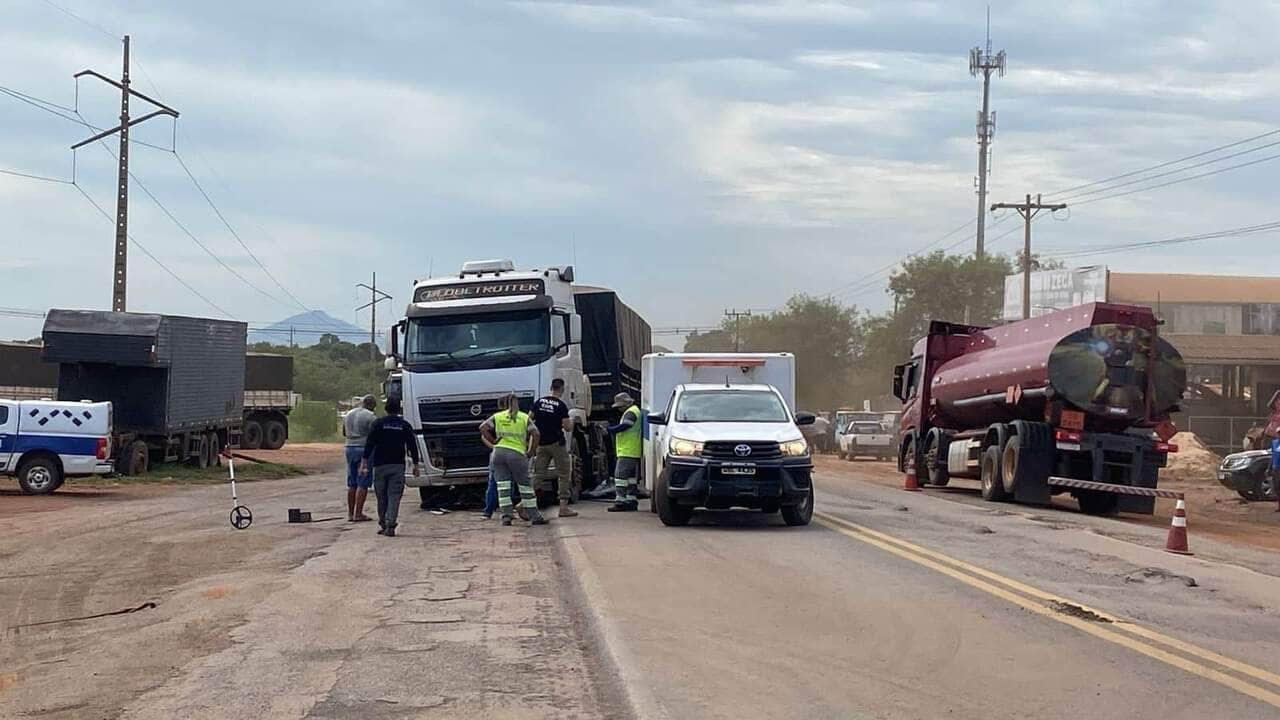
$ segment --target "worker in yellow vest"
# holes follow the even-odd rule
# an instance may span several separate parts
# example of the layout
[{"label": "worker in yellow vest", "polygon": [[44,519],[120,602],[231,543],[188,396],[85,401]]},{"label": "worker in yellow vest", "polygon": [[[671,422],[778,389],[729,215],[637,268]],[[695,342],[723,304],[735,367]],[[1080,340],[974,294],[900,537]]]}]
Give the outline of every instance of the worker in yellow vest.
[{"label": "worker in yellow vest", "polygon": [[613,408],[623,410],[619,424],[608,426],[608,431],[615,436],[615,448],[616,462],[614,474],[615,494],[615,504],[608,508],[608,512],[635,512],[638,506],[637,489],[640,459],[642,455],[641,424],[640,412],[631,396],[624,391],[615,395]]},{"label": "worker in yellow vest", "polygon": [[500,401],[500,410],[481,424],[480,429],[483,440],[492,452],[490,465],[498,490],[498,501],[503,525],[510,526],[513,520],[512,499],[509,490],[512,481],[518,486],[521,498],[521,507],[533,525],[541,525],[547,522],[538,509],[530,474],[529,459],[536,453],[539,442],[538,430],[527,414],[519,410],[518,397],[511,392]]}]

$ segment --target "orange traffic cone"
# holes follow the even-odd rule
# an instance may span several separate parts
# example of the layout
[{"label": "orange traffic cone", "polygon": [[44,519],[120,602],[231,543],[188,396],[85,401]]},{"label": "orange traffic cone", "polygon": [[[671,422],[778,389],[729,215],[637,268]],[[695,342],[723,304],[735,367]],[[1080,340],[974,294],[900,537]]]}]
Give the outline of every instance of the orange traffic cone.
[{"label": "orange traffic cone", "polygon": [[903,489],[906,491],[921,491],[917,476],[914,454],[908,456],[906,470],[905,481]]},{"label": "orange traffic cone", "polygon": [[1188,549],[1187,524],[1185,511],[1186,507],[1184,499],[1178,498],[1176,504],[1171,524],[1167,538],[1165,550],[1172,553],[1188,555],[1193,555]]}]

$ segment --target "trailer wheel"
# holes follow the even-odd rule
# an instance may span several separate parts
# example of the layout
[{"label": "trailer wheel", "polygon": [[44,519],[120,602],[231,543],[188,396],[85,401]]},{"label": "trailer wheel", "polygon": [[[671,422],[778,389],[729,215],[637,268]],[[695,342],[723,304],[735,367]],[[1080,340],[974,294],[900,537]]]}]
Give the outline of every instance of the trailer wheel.
[{"label": "trailer wheel", "polygon": [[145,442],[136,440],[128,446],[122,457],[124,463],[121,472],[127,476],[134,476],[146,474],[149,466],[149,449]]},{"label": "trailer wheel", "polygon": [[210,467],[218,467],[221,463],[221,452],[222,448],[219,436],[216,432],[206,434],[205,447],[208,460],[207,465]]},{"label": "trailer wheel", "polygon": [[984,500],[995,502],[1006,501],[1007,495],[1001,474],[1001,457],[999,448],[995,445],[991,445],[983,452],[981,464],[981,495]]},{"label": "trailer wheel", "polygon": [[245,422],[242,427],[240,447],[250,450],[255,450],[262,447],[263,435],[263,427],[256,419],[252,419]]},{"label": "trailer wheel", "polygon": [[1119,502],[1119,496],[1113,493],[1094,491],[1081,491],[1075,496],[1082,512],[1091,515],[1112,515],[1116,513]]},{"label": "trailer wheel", "polygon": [[20,488],[23,494],[50,494],[59,488],[64,480],[61,466],[55,456],[39,453],[35,453],[23,459],[17,471],[17,477]]},{"label": "trailer wheel", "polygon": [[668,495],[668,472],[663,472],[658,476],[651,498],[661,522],[666,526],[683,526],[688,524],[692,516],[693,508],[676,503]]},{"label": "trailer wheel", "polygon": [[277,450],[283,447],[287,438],[287,432],[284,423],[278,420],[268,420],[263,427],[262,449]]}]

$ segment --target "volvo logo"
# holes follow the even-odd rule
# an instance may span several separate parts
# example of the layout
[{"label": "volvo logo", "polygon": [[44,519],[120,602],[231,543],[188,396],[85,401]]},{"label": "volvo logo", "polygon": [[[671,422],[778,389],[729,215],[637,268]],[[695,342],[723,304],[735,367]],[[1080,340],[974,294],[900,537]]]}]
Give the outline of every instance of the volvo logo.
[{"label": "volvo logo", "polygon": [[482,405],[477,403],[470,406],[470,414],[477,417],[481,415],[483,411]]},{"label": "volvo logo", "polygon": [[734,447],[734,454],[739,457],[746,457],[750,455],[752,451],[751,447],[746,444],[739,444]]}]

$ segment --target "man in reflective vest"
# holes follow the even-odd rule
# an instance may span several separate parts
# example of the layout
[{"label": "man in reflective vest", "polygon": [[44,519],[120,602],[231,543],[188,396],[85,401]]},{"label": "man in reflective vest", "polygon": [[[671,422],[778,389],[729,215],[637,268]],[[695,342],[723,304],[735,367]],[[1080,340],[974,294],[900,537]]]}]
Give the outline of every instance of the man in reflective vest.
[{"label": "man in reflective vest", "polygon": [[638,509],[637,489],[640,459],[642,455],[641,424],[640,411],[629,394],[622,391],[614,397],[613,409],[624,409],[619,424],[608,426],[608,432],[615,435],[615,448],[616,462],[614,475],[615,493],[615,503],[607,511],[612,512],[630,512]]},{"label": "man in reflective vest", "polygon": [[512,524],[513,514],[511,497],[508,489],[513,481],[517,484],[521,497],[521,506],[533,525],[547,524],[538,508],[529,470],[529,458],[536,453],[539,442],[539,435],[535,424],[531,422],[527,414],[519,410],[518,399],[513,392],[500,400],[500,410],[481,424],[480,429],[483,440],[492,451],[490,466],[495,478],[502,524],[508,526]]}]

